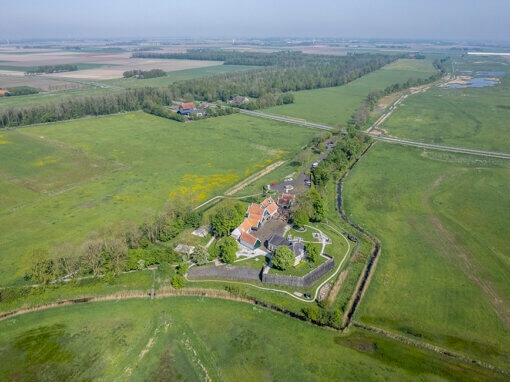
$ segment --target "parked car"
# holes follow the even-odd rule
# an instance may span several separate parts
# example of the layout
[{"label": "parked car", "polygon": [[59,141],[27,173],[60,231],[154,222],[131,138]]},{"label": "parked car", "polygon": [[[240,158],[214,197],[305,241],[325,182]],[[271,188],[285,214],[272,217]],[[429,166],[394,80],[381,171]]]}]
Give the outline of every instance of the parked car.
[{"label": "parked car", "polygon": [[305,293],[304,296],[305,298],[310,299],[312,297],[310,293]]},{"label": "parked car", "polygon": [[311,181],[307,179],[308,180],[304,180],[306,181],[304,182],[306,186],[311,186]]},{"label": "parked car", "polygon": [[318,166],[319,164],[319,162],[317,161],[312,164],[312,168],[314,168]]}]

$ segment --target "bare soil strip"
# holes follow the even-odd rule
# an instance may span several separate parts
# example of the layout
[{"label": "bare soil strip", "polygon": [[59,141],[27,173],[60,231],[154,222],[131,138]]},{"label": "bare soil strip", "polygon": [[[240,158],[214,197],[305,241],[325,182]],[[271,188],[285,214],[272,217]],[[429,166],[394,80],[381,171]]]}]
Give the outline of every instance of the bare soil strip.
[{"label": "bare soil strip", "polygon": [[[456,240],[455,236],[447,229],[435,214],[430,204],[430,195],[441,183],[446,177],[456,175],[451,173],[445,173],[438,177],[430,188],[423,194],[422,199],[423,204],[429,215],[429,220],[432,224],[436,232],[434,239],[437,248],[443,253],[446,258],[454,259],[468,278],[479,286],[487,296],[490,303],[494,311],[506,326],[510,330],[510,303],[504,300],[493,287],[490,282],[482,277],[476,265],[473,261],[473,254]],[[467,171],[467,169],[462,169],[462,171]]]},{"label": "bare soil strip", "polygon": [[263,176],[271,172],[277,168],[285,163],[285,161],[279,161],[270,165],[263,170],[247,178],[243,181],[239,183],[225,193],[225,195],[230,196],[240,191],[253,182],[257,180]]}]

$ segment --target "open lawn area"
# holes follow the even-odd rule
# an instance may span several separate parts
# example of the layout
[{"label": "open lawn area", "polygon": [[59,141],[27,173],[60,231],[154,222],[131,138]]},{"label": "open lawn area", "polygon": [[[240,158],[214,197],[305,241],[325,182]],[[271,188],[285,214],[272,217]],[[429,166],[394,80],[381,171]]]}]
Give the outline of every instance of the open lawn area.
[{"label": "open lawn area", "polygon": [[421,60],[401,59],[395,62],[352,82],[342,86],[305,91],[295,92],[295,103],[266,109],[263,112],[281,115],[334,126],[345,126],[356,110],[370,92],[376,89],[383,89],[391,84],[404,82],[411,78],[425,78],[435,73],[434,69],[430,60]]},{"label": "open lawn area", "polygon": [[354,168],[344,182],[344,208],[349,219],[361,225],[382,241],[382,252],[370,285],[355,317],[359,321],[470,355],[506,368],[510,363],[510,261],[508,250],[510,246],[510,182],[509,161],[434,151],[377,143]]},{"label": "open lawn area", "polygon": [[[434,87],[424,93],[413,95],[407,98],[385,122],[382,126],[391,136],[423,142],[492,151],[510,153],[510,132],[509,128],[510,112],[510,67],[505,59],[497,58],[485,58],[480,64],[480,57],[477,62],[470,58],[456,61],[456,75],[463,75],[470,71],[474,74],[478,71],[501,72],[506,74],[496,77],[501,81],[498,85],[479,88],[475,87],[459,88],[448,88]],[[483,77],[494,77],[489,75]]]},{"label": "open lawn area", "polygon": [[80,243],[88,232],[119,220],[130,219],[140,222],[143,212],[149,208],[159,211],[169,198],[180,193],[197,205],[211,197],[220,194],[242,180],[278,160],[287,160],[316,133],[312,130],[238,114],[188,123],[181,123],[139,112],[22,128],[2,134],[0,149],[0,180],[5,186],[7,196],[0,204],[0,225],[2,229],[0,236],[0,285],[21,280],[25,267],[29,266],[23,259],[29,249],[50,246],[63,242]]},{"label": "open lawn area", "polygon": [[177,81],[195,79],[193,78],[198,78],[244,70],[253,69],[253,66],[237,65],[218,65],[216,66],[212,66],[167,72],[166,76],[148,79],[125,78],[101,81],[106,84],[127,88],[152,87],[165,87]]},{"label": "open lawn area", "polygon": [[144,299],[92,303],[56,308],[10,318],[0,322],[0,373],[4,380],[28,381],[41,380],[61,381],[72,380],[172,380],[249,381],[276,380],[280,381],[359,380],[367,381],[390,380],[503,380],[501,376],[473,366],[446,359],[434,353],[426,352],[363,332],[352,330],[349,335],[343,335],[249,304],[224,300],[190,297],[175,297],[152,300]]}]

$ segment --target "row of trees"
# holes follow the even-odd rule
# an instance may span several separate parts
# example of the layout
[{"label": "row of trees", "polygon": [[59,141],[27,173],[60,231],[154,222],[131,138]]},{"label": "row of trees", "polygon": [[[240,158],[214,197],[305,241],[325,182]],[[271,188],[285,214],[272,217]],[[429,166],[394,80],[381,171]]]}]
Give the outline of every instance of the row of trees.
[{"label": "row of trees", "polygon": [[0,127],[11,127],[50,122],[81,118],[87,116],[97,116],[139,110],[146,107],[150,107],[152,104],[167,105],[171,105],[171,91],[167,88],[142,88],[127,90],[105,95],[95,95],[87,97],[73,98],[67,98],[59,102],[49,104],[32,106],[23,108],[7,108],[0,110]]},{"label": "row of trees", "polygon": [[20,86],[16,87],[12,87],[5,89],[9,91],[8,95],[11,96],[16,96],[27,95],[36,94],[40,92],[40,90],[29,86]]},{"label": "row of trees", "polygon": [[35,68],[27,70],[25,74],[34,74],[51,73],[55,73],[72,71],[76,71],[78,70],[78,66],[73,64],[60,64],[56,65],[49,65],[39,66]]},{"label": "row of trees", "polygon": [[161,77],[166,76],[166,72],[160,69],[153,69],[148,71],[136,70],[125,71],[123,74],[124,79],[125,78],[130,78],[134,77],[138,79],[147,79]]}]

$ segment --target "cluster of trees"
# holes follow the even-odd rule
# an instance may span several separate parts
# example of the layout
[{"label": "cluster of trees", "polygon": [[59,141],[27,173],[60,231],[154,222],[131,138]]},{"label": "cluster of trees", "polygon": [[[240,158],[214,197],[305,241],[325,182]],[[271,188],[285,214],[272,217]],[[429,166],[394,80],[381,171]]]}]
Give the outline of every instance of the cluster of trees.
[{"label": "cluster of trees", "polygon": [[40,92],[40,90],[32,87],[26,86],[20,86],[16,87],[13,87],[5,89],[9,91],[8,96],[16,96],[27,95],[36,94]]},{"label": "cluster of trees", "polygon": [[287,246],[278,246],[274,252],[271,259],[272,261],[272,265],[277,269],[286,270],[292,267],[294,263],[294,258],[295,258],[294,254],[291,249]]},{"label": "cluster of trees", "polygon": [[41,105],[36,105],[24,108],[7,108],[0,110],[0,127],[11,127],[73,119],[80,118],[86,116],[97,116],[139,110],[154,104],[165,105],[171,105],[171,91],[167,88],[142,88],[127,90],[105,95],[95,95],[87,97],[73,98],[67,98],[56,103]]},{"label": "cluster of trees", "polygon": [[143,109],[144,112],[155,115],[160,117],[178,121],[183,123],[186,119],[183,115],[176,113],[173,112],[169,109],[159,104],[154,103],[150,103],[150,104],[145,106]]},{"label": "cluster of trees", "polygon": [[240,203],[236,203],[231,206],[226,206],[220,207],[217,211],[211,218],[211,226],[213,231],[217,236],[221,237],[230,235],[231,232],[242,223],[246,215],[246,208]]},{"label": "cluster of trees", "polygon": [[331,152],[317,167],[313,168],[311,172],[312,176],[312,180],[315,186],[320,188],[325,186],[331,177],[331,174],[337,171],[342,171],[346,169],[352,160],[361,154],[367,144],[371,142],[371,138],[368,136],[359,132],[350,132],[341,140],[337,144]]},{"label": "cluster of trees", "polygon": [[126,71],[122,74],[124,78],[129,78],[134,77],[138,79],[145,79],[161,77],[166,76],[166,72],[160,69],[153,69],[148,71],[136,70]]},{"label": "cluster of trees", "polygon": [[51,73],[55,73],[72,71],[76,71],[78,70],[78,66],[73,64],[61,64],[57,65],[51,65],[39,66],[33,69],[26,70],[26,74],[34,74]]},{"label": "cluster of trees", "polygon": [[141,225],[134,222],[123,222],[105,227],[97,232],[90,232],[80,246],[64,243],[53,248],[51,252],[46,249],[33,249],[28,254],[27,260],[29,267],[25,274],[25,279],[41,285],[47,285],[63,277],[71,279],[77,275],[92,275],[96,277],[102,275],[107,278],[116,276],[125,271],[140,269],[153,265],[174,263],[180,260],[181,256],[161,243],[173,239],[186,228],[197,228],[202,218],[200,214],[187,207],[178,198],[168,202],[159,214],[149,210],[145,212]]},{"label": "cluster of trees", "polygon": [[[326,204],[319,193],[316,188],[312,188],[307,191],[298,195],[297,197],[295,210],[294,208],[293,213],[293,221],[296,225],[300,224],[305,225],[308,221],[319,222],[324,220],[326,216],[327,210]],[[295,216],[298,221],[298,224],[294,218]],[[306,218],[303,216],[306,215]]]}]

